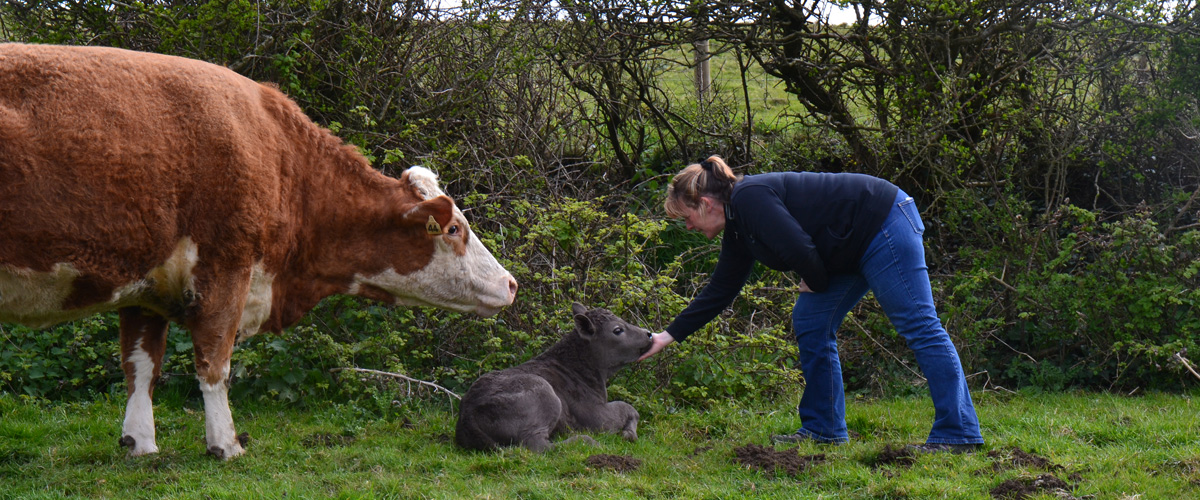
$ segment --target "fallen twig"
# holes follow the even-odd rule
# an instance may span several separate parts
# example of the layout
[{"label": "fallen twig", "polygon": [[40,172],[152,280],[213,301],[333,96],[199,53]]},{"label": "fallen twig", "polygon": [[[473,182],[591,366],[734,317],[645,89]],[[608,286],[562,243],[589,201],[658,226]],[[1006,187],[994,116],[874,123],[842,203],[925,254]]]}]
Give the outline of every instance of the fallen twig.
[{"label": "fallen twig", "polygon": [[1188,371],[1199,379],[1200,379],[1200,373],[1197,372],[1188,361],[1186,358],[1184,358],[1180,352],[1174,353],[1174,358],[1182,364]]},{"label": "fallen twig", "polygon": [[978,375],[984,375],[987,377],[982,386],[984,391],[989,390],[989,386],[994,388],[990,390],[999,390],[1011,394],[1017,394],[1016,392],[998,385],[992,384],[990,380],[990,372],[986,370],[965,376],[966,379],[970,379]]},{"label": "fallen twig", "polygon": [[461,400],[460,396],[452,391],[435,383],[412,378],[402,374],[369,369],[355,368],[335,368],[330,370],[331,373],[343,371],[350,371],[388,377],[401,379],[410,382],[428,386],[446,393],[456,399]]}]

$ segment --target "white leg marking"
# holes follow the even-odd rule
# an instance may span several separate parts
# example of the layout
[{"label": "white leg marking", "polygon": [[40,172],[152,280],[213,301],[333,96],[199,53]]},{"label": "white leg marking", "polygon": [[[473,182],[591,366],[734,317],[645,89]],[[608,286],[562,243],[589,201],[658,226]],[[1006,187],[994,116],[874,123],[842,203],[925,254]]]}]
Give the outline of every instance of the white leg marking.
[{"label": "white leg marking", "polygon": [[156,441],[152,399],[150,393],[150,386],[153,378],[154,362],[142,347],[142,340],[139,339],[133,350],[125,361],[132,364],[135,372],[132,390],[129,395],[123,427],[122,436],[128,436],[134,439],[134,444],[130,451],[130,456],[137,456],[159,452]]},{"label": "white leg marking", "polygon": [[237,438],[228,401],[228,387],[226,383],[229,368],[227,364],[223,371],[225,376],[221,382],[212,385],[200,379],[200,388],[204,398],[206,435],[208,450],[223,459],[230,459],[242,454],[244,450]]}]

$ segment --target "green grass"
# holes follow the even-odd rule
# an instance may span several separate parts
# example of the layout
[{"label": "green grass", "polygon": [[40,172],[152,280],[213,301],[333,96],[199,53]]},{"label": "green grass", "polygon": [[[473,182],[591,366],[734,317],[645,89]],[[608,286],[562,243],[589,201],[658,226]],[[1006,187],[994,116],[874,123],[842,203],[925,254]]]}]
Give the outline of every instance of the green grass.
[{"label": "green grass", "polygon": [[[847,422],[861,437],[844,446],[800,445],[801,455],[824,454],[827,460],[793,477],[752,470],[734,462],[734,448],[748,444],[768,445],[769,435],[797,427],[792,400],[761,407],[733,402],[705,410],[644,408],[639,442],[627,443],[613,435],[598,436],[599,448],[575,442],[540,455],[516,448],[493,453],[465,452],[452,445],[454,414],[444,400],[406,403],[389,419],[376,419],[356,407],[325,403],[306,409],[235,400],[235,420],[253,439],[246,455],[226,463],[203,455],[203,414],[197,401],[161,401],[157,406],[159,455],[129,459],[117,445],[124,401],[104,397],[89,403],[53,403],[0,395],[0,498],[628,498],[991,498],[990,491],[1003,481],[1050,473],[1072,484],[1075,497],[1166,499],[1196,498],[1200,491],[1200,402],[1186,395],[1152,394],[1138,398],[1086,393],[1026,395],[975,394],[988,445],[976,455],[927,455],[910,465],[870,466],[883,447],[923,441],[932,413],[927,397],[851,402]],[[588,467],[586,457],[599,453],[633,456],[643,463],[632,473]],[[1051,470],[1012,465],[1006,457],[1012,446],[1043,457],[1059,466]]]}]

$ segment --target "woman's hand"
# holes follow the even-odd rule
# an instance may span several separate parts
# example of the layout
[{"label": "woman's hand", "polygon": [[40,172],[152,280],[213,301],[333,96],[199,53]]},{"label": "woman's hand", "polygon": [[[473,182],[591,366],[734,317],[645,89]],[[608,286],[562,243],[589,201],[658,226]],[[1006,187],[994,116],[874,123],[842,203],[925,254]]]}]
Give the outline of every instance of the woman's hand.
[{"label": "woman's hand", "polygon": [[652,343],[650,349],[640,357],[637,361],[642,361],[652,356],[660,351],[668,345],[675,342],[675,340],[668,332],[665,331],[658,333],[651,335]]},{"label": "woman's hand", "polygon": [[806,282],[802,279],[799,284],[799,292],[802,293],[815,293],[814,291],[809,288]]}]

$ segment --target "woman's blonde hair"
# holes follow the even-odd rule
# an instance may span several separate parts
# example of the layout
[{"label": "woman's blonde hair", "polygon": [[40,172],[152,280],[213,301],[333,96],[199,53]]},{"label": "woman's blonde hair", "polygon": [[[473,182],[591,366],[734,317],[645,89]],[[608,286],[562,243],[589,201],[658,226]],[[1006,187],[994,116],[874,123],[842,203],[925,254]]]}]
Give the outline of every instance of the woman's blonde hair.
[{"label": "woman's blonde hair", "polygon": [[742,178],[734,173],[721,157],[714,155],[699,163],[689,165],[675,175],[668,187],[664,208],[670,218],[683,218],[685,208],[696,209],[700,204],[700,197],[707,196],[728,204],[734,185]]}]

